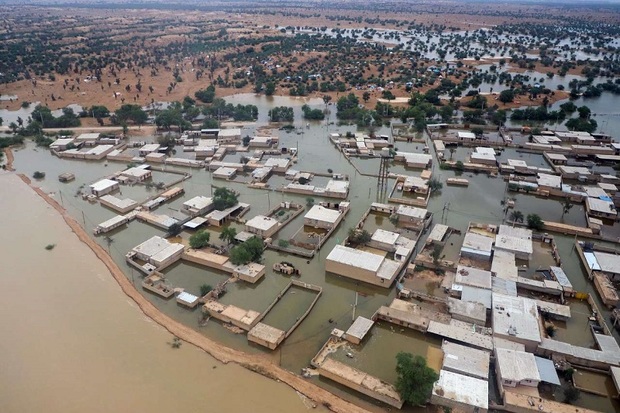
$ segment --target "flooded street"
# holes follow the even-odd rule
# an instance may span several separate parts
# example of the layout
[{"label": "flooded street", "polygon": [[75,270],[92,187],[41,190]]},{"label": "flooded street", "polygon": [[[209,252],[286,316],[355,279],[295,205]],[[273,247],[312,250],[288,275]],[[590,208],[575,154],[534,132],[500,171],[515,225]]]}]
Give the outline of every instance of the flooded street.
[{"label": "flooded street", "polygon": [[[104,270],[96,271],[88,264],[92,260],[70,251],[63,255],[65,238],[48,239],[42,228],[56,221],[38,224],[36,215],[18,213],[2,226],[4,237],[28,234],[23,241],[34,245],[27,251],[42,260],[18,264],[41,267],[8,271],[1,280],[17,272],[27,272],[27,280],[19,278],[23,289],[7,298],[14,301],[7,308],[23,307],[26,301],[37,308],[29,322],[37,323],[36,328],[57,332],[49,327],[70,316],[55,314],[53,321],[46,318],[50,311],[42,303],[53,309],[62,304],[69,306],[63,310],[79,321],[75,332],[67,327],[56,345],[61,349],[74,345],[76,331],[88,331],[97,345],[87,345],[89,351],[95,348],[89,370],[104,370],[113,376],[114,361],[106,362],[94,356],[109,349],[123,353],[110,358],[124,360],[116,366],[137,365],[135,371],[146,372],[144,377],[124,377],[121,392],[127,391],[134,402],[150,402],[151,393],[160,390],[165,401],[153,402],[155,410],[185,402],[198,404],[219,399],[228,412],[236,407],[225,405],[226,392],[214,385],[212,376],[231,387],[230,376],[237,383],[247,376],[253,386],[242,386],[249,392],[267,380],[235,367],[225,367],[187,346],[173,351],[167,343],[172,338],[143,318],[119,292],[116,305],[101,296],[118,290]],[[377,178],[360,174],[377,174],[379,163],[377,159],[352,158],[352,165],[328,140],[329,133],[356,131],[356,126],[337,125],[335,104],[329,105],[329,122],[307,122],[301,119],[300,105],[307,102],[314,108],[326,108],[322,101],[280,97],[271,99],[245,94],[226,99],[231,102],[258,105],[259,122],[245,125],[242,134],[252,135],[257,127],[268,125],[265,115],[274,105],[294,106],[296,131],[282,131],[271,125],[282,147],[299,148],[299,159],[294,170],[325,173],[329,170],[349,176],[351,210],[314,258],[310,260],[267,250],[262,263],[269,269],[276,262],[289,261],[302,272],[301,281],[321,286],[323,293],[312,311],[296,330],[273,352],[248,342],[244,334],[234,334],[214,320],[200,327],[201,309],[187,310],[172,300],[166,300],[143,291],[140,285],[142,277],[125,263],[125,253],[153,235],[164,235],[164,230],[136,221],[109,233],[110,243],[102,237],[94,238],[107,251],[143,295],[166,315],[225,345],[248,353],[266,355],[275,363],[295,373],[306,367],[335,328],[346,330],[352,323],[353,306],[359,293],[355,314],[370,318],[381,305],[389,305],[395,295],[395,289],[385,289],[356,282],[325,272],[325,259],[334,246],[346,237],[348,229],[356,225],[371,203],[386,200],[377,196]],[[60,159],[29,142],[25,148],[15,151],[15,168],[30,177],[37,170],[46,172],[48,178],[34,183],[61,203],[89,234],[96,225],[116,215],[112,210],[82,200],[76,193],[84,186],[127,166],[121,162],[92,162]],[[434,158],[434,175],[444,183],[443,190],[431,197],[427,209],[434,214],[434,223],[443,223],[465,232],[470,221],[497,224],[505,220],[502,200],[506,194],[506,181],[483,174],[464,173],[462,177],[470,180],[469,188],[446,186],[445,179],[456,176],[454,171],[441,170]],[[186,195],[161,206],[155,213],[171,214],[180,209],[183,202],[197,195],[211,196],[214,186],[225,186],[240,192],[239,200],[251,204],[246,220],[270,210],[279,202],[290,201],[306,205],[306,196],[274,191],[288,181],[277,176],[269,180],[270,190],[253,189],[244,184],[250,177],[242,174],[232,182],[213,179],[212,174],[202,169],[177,168],[192,174],[192,178],[182,183]],[[394,380],[395,356],[400,349],[426,356],[429,347],[439,347],[438,343],[421,335],[392,330],[381,325],[373,333],[361,355],[353,361],[355,366],[388,380]],[[260,312],[264,311],[276,295],[290,282],[290,278],[268,270],[266,276],[256,284],[232,283],[220,302]],[[215,285],[227,278],[225,274],[181,261],[163,271],[170,283],[196,295],[203,284]],[[587,280],[573,247],[574,237],[555,235],[563,266],[576,290],[592,293],[595,300],[602,309],[598,295]],[[537,213],[544,219],[560,220],[562,209],[560,201],[521,194],[511,194],[516,200],[516,208],[526,214]],[[268,320],[285,329],[306,305],[307,297],[298,294],[276,306]],[[582,306],[578,317],[561,327],[560,336],[567,341],[586,344],[583,325],[588,315],[586,306]],[[328,380],[312,377],[309,381],[367,408],[373,407],[365,398]],[[295,392],[271,383],[283,395],[280,401],[283,411],[300,411],[305,409]],[[583,397],[579,405],[607,412],[614,411],[616,405],[605,397]],[[156,193],[140,185],[122,187],[122,196],[141,202]],[[160,380],[175,378],[174,384],[151,384],[156,389],[139,396],[131,384],[154,377]],[[533,165],[545,165],[541,155],[520,153],[508,148],[498,159],[522,159]],[[304,224],[302,213],[279,232],[275,239],[288,239]],[[565,223],[584,225],[584,210],[579,204],[563,217]],[[444,253],[453,258],[458,255],[463,236],[453,235]],[[423,147],[420,143],[395,142],[399,151],[421,152]],[[390,228],[389,219],[374,216],[369,223],[369,228]],[[420,172],[394,163],[389,172],[418,176]],[[75,172],[76,180],[66,184],[59,183],[55,177],[64,172]],[[19,202],[2,198],[3,210],[19,211]],[[15,257],[20,246],[16,238],[2,254]],[[169,182],[175,178],[164,172],[155,172],[153,181]],[[465,159],[472,149],[458,148],[454,159]],[[245,153],[226,154],[225,162],[237,162]],[[26,348],[4,339],[5,351]],[[187,357],[186,368],[176,370],[175,358]],[[119,319],[132,321],[142,327],[114,325]],[[43,299],[32,300],[33,288],[40,288]],[[192,395],[169,396],[175,387]],[[209,227],[212,242],[218,242],[218,230]],[[62,257],[56,267],[41,259]],[[48,242],[59,244],[52,252],[43,249]],[[312,184],[324,186],[325,177],[316,177]],[[43,295],[47,290],[61,295],[63,299]],[[389,134],[389,128],[380,127],[376,134]],[[66,267],[54,277],[49,271],[59,271],[60,263]],[[89,269],[75,275],[80,264]],[[68,256],[79,256],[74,263],[68,261]],[[254,411],[260,411],[261,402],[256,401]],[[187,239],[190,233],[185,230],[180,236]],[[395,183],[390,179],[388,193]],[[20,315],[31,310],[20,308]],[[243,225],[233,224],[240,231]],[[603,309],[607,321],[609,313]]]},{"label": "flooded street", "polygon": [[[171,348],[172,336],[141,313],[135,304],[123,294],[103,264],[73,235],[60,216],[15,175],[0,172],[0,208],[3,212],[0,222],[0,256],[3,266],[0,272],[0,288],[3,292],[3,309],[0,313],[0,327],[3,333],[0,342],[0,411],[4,413],[46,412],[50,413],[132,411],[140,412],[203,411],[244,412],[250,405],[253,412],[306,412],[309,408],[293,389],[232,364],[224,365],[186,342],[178,349]],[[47,244],[56,244],[52,250],[45,250]]]}]

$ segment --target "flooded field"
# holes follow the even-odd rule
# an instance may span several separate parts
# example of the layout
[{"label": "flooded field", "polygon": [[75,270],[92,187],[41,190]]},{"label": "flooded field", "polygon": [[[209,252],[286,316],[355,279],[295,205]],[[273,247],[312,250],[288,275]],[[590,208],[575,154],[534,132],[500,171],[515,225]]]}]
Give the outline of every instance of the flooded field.
[{"label": "flooded field", "polygon": [[[293,132],[274,130],[282,147],[299,148],[299,159],[294,168],[301,171],[325,172],[329,169],[351,177],[350,194],[351,210],[314,258],[308,259],[266,250],[263,263],[268,269],[265,278],[253,286],[240,282],[228,284],[228,292],[220,299],[224,303],[262,312],[289,281],[289,277],[273,273],[270,269],[275,262],[288,261],[303,272],[300,280],[323,287],[323,294],[308,317],[275,352],[249,345],[245,336],[233,334],[217,322],[211,321],[199,328],[200,310],[188,311],[173,300],[165,300],[146,292],[145,296],[164,313],[224,344],[252,353],[269,354],[275,362],[294,372],[306,367],[328,337],[333,328],[347,329],[352,323],[353,306],[357,299],[356,315],[370,317],[382,305],[389,305],[395,295],[394,290],[369,286],[325,272],[325,258],[334,246],[345,238],[349,229],[357,224],[372,202],[386,200],[378,195],[376,177],[362,175],[333,147],[328,138],[329,133],[355,131],[355,127],[336,124],[335,107],[327,122],[306,124],[301,118],[300,105],[307,102],[313,107],[324,108],[322,100],[256,97],[252,95],[240,95],[230,99],[232,103],[256,104],[259,108],[259,122],[244,126],[243,134],[252,134],[257,127],[265,125],[267,109],[275,105],[295,105],[297,130]],[[76,196],[79,188],[125,167],[124,163],[72,161],[58,159],[29,143],[25,148],[15,152],[15,166],[18,171],[31,177],[35,170],[46,171],[47,178],[36,183],[49,192],[89,231],[101,222],[115,215],[111,210],[87,202]],[[470,221],[499,224],[506,218],[502,203],[506,193],[506,183],[500,178],[492,178],[482,174],[464,173],[470,183],[468,187],[445,187],[429,200],[428,210],[434,213],[434,222],[447,224],[464,232]],[[245,218],[266,213],[279,202],[290,201],[306,206],[306,196],[249,188],[243,183],[214,180],[209,172],[199,169],[169,168],[191,173],[192,178],[184,182],[185,195],[161,206],[155,213],[173,214],[185,200],[198,195],[210,196],[214,187],[224,185],[239,192],[241,201],[252,205]],[[402,350],[425,356],[428,345],[439,345],[422,336],[396,331],[387,326],[379,326],[374,329],[364,351],[355,359],[361,369],[394,380],[395,354]],[[165,231],[137,221],[108,234],[111,242],[100,237],[96,240],[111,253],[113,258],[139,288],[141,277],[125,263],[125,253],[154,234],[162,236]],[[195,294],[203,284],[216,285],[225,275],[182,262],[164,270],[172,285],[185,288]],[[585,277],[577,256],[573,249],[574,238],[555,235],[564,269],[577,291],[591,292],[602,310],[597,294]],[[537,213],[544,219],[559,220],[563,209],[559,200],[538,198],[523,194],[509,194],[516,199],[516,208],[526,214]],[[579,327],[584,317],[578,314],[566,329],[559,328],[559,337],[571,343],[586,344],[584,331]],[[376,228],[391,230],[393,226],[386,215],[372,214],[364,226],[369,232]],[[528,164],[544,166],[544,162],[539,155],[523,154],[506,150],[499,159],[516,158],[526,160]],[[463,235],[451,235],[444,251],[447,259],[456,259]],[[365,174],[377,174],[378,159],[354,159],[353,163]],[[278,234],[278,239],[291,237],[303,224],[303,213],[285,226]],[[314,382],[352,400],[358,400],[358,396],[326,380],[310,378]],[[140,201],[152,194],[142,186],[122,187],[123,195]],[[583,226],[585,219],[581,206],[576,206],[562,218],[567,223]],[[275,310],[305,308],[305,298],[296,294]],[[434,159],[434,175],[443,181],[456,175],[453,171],[440,170]],[[400,151],[421,151],[423,144],[396,142]],[[593,399],[586,407],[612,412],[611,404]],[[66,184],[59,183],[55,177],[64,172],[76,173],[76,181]],[[400,163],[390,167],[390,172],[414,174]],[[465,159],[471,149],[459,148],[454,155],[455,159]],[[274,189],[287,182],[283,177],[268,181]],[[166,172],[157,173],[157,180],[173,179]],[[275,312],[270,321],[286,324],[287,320],[277,320]],[[389,133],[388,128],[378,128],[377,134]],[[216,242],[218,232],[208,228]],[[186,240],[192,232],[184,231],[181,235]],[[546,254],[540,264],[549,265]],[[582,307],[576,306],[576,312],[586,312]],[[604,309],[605,318],[609,320],[609,313]]]},{"label": "flooded field", "polygon": [[[3,413],[48,412],[86,412],[135,411],[168,412],[178,410],[198,411],[205,408],[230,412],[245,412],[249,404],[255,412],[306,412],[311,406],[289,388],[233,364],[224,365],[187,343],[174,350],[170,344],[173,338],[168,332],[144,316],[122,292],[103,264],[73,235],[60,216],[14,175],[0,174],[0,184],[4,193],[0,198],[0,209],[5,212],[0,220],[0,239],[3,268],[0,272],[0,287],[5,294],[3,309],[0,316],[3,338],[0,342],[0,386],[2,390],[0,409]],[[48,243],[57,245],[50,252],[44,248]],[[28,214],[20,214],[24,205],[28,205]]]}]

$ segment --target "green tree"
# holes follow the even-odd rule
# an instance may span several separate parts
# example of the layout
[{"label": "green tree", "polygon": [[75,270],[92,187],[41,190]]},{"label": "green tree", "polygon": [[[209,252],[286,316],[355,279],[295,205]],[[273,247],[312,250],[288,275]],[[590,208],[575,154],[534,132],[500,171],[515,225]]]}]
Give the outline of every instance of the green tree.
[{"label": "green tree", "polygon": [[140,105],[134,104],[123,104],[120,108],[115,111],[115,115],[112,123],[122,125],[123,122],[131,121],[138,125],[144,124],[148,118],[147,113],[142,109]]},{"label": "green tree", "polygon": [[265,92],[266,96],[271,96],[275,93],[275,89],[276,87],[275,83],[270,81],[271,82],[267,82],[265,86]]},{"label": "green tree", "polygon": [[423,357],[419,356],[414,357],[411,353],[399,352],[396,356],[397,363],[396,370],[398,376],[395,385],[396,389],[403,400],[413,406],[417,406],[426,404],[431,394],[434,383],[440,378],[434,370],[427,366],[426,361]]},{"label": "green tree", "polygon": [[241,244],[232,248],[230,252],[230,260],[232,264],[237,265],[243,265],[249,263],[251,260],[251,253]]},{"label": "green tree", "polygon": [[349,241],[355,244],[365,245],[371,241],[371,234],[366,230],[361,230],[354,228],[350,228],[348,232]]},{"label": "green tree", "polygon": [[434,178],[433,178],[428,181],[428,185],[431,192],[432,193],[439,191],[443,188],[443,185],[438,179]]},{"label": "green tree", "polygon": [[192,249],[199,249],[204,247],[208,245],[210,238],[210,234],[208,231],[204,230],[199,230],[189,238],[189,243]]},{"label": "green tree", "polygon": [[206,295],[207,294],[211,291],[212,291],[212,286],[208,284],[204,284],[200,286],[200,293],[201,297]]},{"label": "green tree", "polygon": [[527,217],[527,223],[529,228],[534,230],[538,230],[539,231],[543,229],[544,225],[544,223],[540,216],[536,214],[528,214]]},{"label": "green tree", "polygon": [[566,198],[563,202],[562,205],[562,218],[563,218],[565,214],[569,212],[573,206],[569,199]]},{"label": "green tree", "polygon": [[0,126],[4,125],[3,124],[3,119],[4,118],[0,117]]},{"label": "green tree", "polygon": [[215,95],[215,86],[211,85],[206,88],[207,89],[202,89],[195,92],[195,96],[196,98],[204,103],[211,103],[214,101]]},{"label": "green tree", "polygon": [[517,210],[513,211],[512,211],[510,215],[510,220],[514,223],[521,222],[521,224],[524,220],[524,216],[522,212]]},{"label": "green tree", "polygon": [[258,237],[254,236],[243,243],[242,245],[247,249],[251,256],[251,261],[258,262],[262,257],[264,250],[264,243],[262,239]]},{"label": "green tree", "polygon": [[235,228],[228,226],[223,228],[219,236],[219,239],[223,241],[227,242],[227,244],[231,244],[234,240],[237,234],[237,232]]},{"label": "green tree", "polygon": [[498,98],[501,102],[506,103],[512,102],[514,100],[515,96],[515,92],[511,89],[506,89],[501,92]]},{"label": "green tree", "polygon": [[219,187],[214,192],[213,201],[215,209],[221,211],[228,208],[232,207],[238,203],[238,198],[236,194],[231,190],[227,188]]}]

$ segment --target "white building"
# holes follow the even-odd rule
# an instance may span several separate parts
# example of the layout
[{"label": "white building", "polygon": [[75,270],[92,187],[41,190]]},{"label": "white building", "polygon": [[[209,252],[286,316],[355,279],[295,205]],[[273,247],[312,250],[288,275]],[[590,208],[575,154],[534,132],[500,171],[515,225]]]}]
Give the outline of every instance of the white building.
[{"label": "white building", "polygon": [[441,370],[438,381],[434,384],[430,403],[456,409],[460,412],[473,413],[485,413],[488,409],[488,381],[460,374],[445,370]]},{"label": "white building", "polygon": [[319,205],[315,205],[304,215],[304,225],[310,226],[310,227],[327,229],[328,230],[334,227],[338,224],[343,213],[339,210],[327,208],[323,206]]},{"label": "white building", "polygon": [[511,387],[523,386],[537,387],[541,380],[534,354],[522,351],[518,351],[502,348],[495,348],[496,369],[498,380],[502,386]]},{"label": "white building", "polygon": [[399,262],[385,258],[384,256],[340,245],[336,245],[326,259],[326,271],[357,280],[380,286],[385,288],[389,288],[396,277],[400,266]]},{"label": "white building", "polygon": [[138,182],[142,182],[152,177],[152,171],[144,167],[133,167],[125,170],[120,173],[121,176],[127,178],[130,182],[134,183]]},{"label": "white building", "polygon": [[536,301],[526,298],[493,293],[492,323],[493,329],[493,336],[520,343],[524,345],[527,351],[533,352],[541,341],[540,320]]},{"label": "white building", "polygon": [[268,238],[275,233],[279,229],[280,225],[279,221],[276,219],[262,215],[259,215],[252,218],[246,222],[245,227],[246,231],[259,236],[265,239]]},{"label": "white building", "polygon": [[514,253],[516,258],[529,261],[533,252],[532,231],[528,229],[504,225],[500,225],[498,233],[495,239],[495,249],[504,251]]},{"label": "white building", "polygon": [[203,215],[213,210],[214,209],[213,200],[212,198],[203,196],[197,196],[183,203],[181,210],[191,216]]},{"label": "white building", "polygon": [[459,265],[456,272],[454,282],[455,284],[464,285],[490,290],[492,287],[492,281],[491,283],[492,276],[491,272],[472,267],[468,267]]},{"label": "white building", "polygon": [[415,176],[407,176],[403,184],[403,191],[409,192],[413,192],[423,194],[427,194],[429,189],[428,180]]},{"label": "white building", "polygon": [[421,229],[426,225],[427,220],[430,216],[428,210],[420,208],[403,205],[399,205],[396,210],[396,214],[398,218],[399,225]]},{"label": "white building", "polygon": [[267,167],[272,168],[273,171],[277,173],[285,173],[287,169],[291,166],[292,162],[290,159],[282,158],[268,158],[263,166]]},{"label": "white building", "polygon": [[349,189],[349,181],[341,180],[329,180],[325,188],[325,195],[329,197],[344,198],[348,197]]},{"label": "white building", "polygon": [[492,251],[494,239],[480,234],[469,232],[465,235],[461,251],[461,256],[487,261],[491,260]]},{"label": "white building", "polygon": [[156,152],[162,147],[158,144],[144,144],[139,150],[139,156],[144,157],[151,153]]},{"label": "white building", "polygon": [[89,186],[92,194],[98,197],[108,194],[119,189],[119,182],[108,179],[103,179]]},{"label": "white building", "polygon": [[149,263],[155,266],[156,268],[161,269],[177,261],[182,255],[184,248],[182,244],[172,243],[161,237],[157,236],[153,236],[153,237],[133,248],[132,251],[138,259]]},{"label": "white building", "polygon": [[213,172],[213,177],[216,178],[229,180],[234,178],[237,172],[236,168],[222,166],[217,169]]},{"label": "white building", "polygon": [[445,340],[442,342],[442,350],[444,354],[442,369],[455,373],[464,375],[484,380],[488,380],[489,374],[490,354],[489,352],[458,344]]}]

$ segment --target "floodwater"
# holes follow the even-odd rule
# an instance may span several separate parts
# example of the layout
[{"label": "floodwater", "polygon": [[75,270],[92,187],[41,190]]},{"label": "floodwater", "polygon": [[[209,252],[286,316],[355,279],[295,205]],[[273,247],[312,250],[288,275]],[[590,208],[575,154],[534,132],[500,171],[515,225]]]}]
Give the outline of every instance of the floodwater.
[{"label": "floodwater", "polygon": [[[253,412],[304,412],[311,407],[290,388],[233,364],[223,365],[197,348],[185,343],[175,350],[169,344],[174,338],[162,328],[144,316],[122,292],[104,266],[71,232],[59,215],[13,174],[1,173],[0,180],[2,189],[0,227],[0,258],[3,265],[0,275],[0,288],[3,292],[3,309],[0,313],[0,328],[2,332],[0,343],[0,411],[4,413],[49,412],[86,412],[135,411],[139,412],[204,411],[246,412],[250,405]],[[50,252],[44,247],[49,244],[57,244]],[[28,214],[19,213],[27,205]]]},{"label": "floodwater", "polygon": [[[258,105],[260,119],[264,119],[268,109],[276,105],[295,106],[294,132],[272,130],[280,139],[280,147],[299,147],[299,158],[294,170],[325,173],[329,170],[350,176],[350,192],[351,210],[314,258],[310,260],[270,251],[265,252],[264,263],[269,270],[274,263],[285,260],[293,263],[302,273],[300,280],[323,287],[323,293],[312,311],[296,330],[274,352],[249,344],[245,335],[232,333],[212,319],[204,326],[200,326],[200,310],[189,311],[172,300],[166,300],[145,292],[145,296],[164,313],[224,344],[247,352],[269,354],[275,362],[296,373],[307,366],[329,336],[333,328],[345,330],[351,325],[354,314],[370,318],[381,305],[389,305],[395,295],[394,290],[366,285],[325,272],[325,258],[335,245],[346,237],[348,229],[356,225],[371,203],[385,200],[384,196],[378,195],[376,178],[360,174],[329,142],[329,133],[355,131],[355,126],[338,124],[333,103],[327,106],[331,113],[327,122],[307,122],[302,119],[299,107],[304,101],[300,99],[280,97],[271,99],[246,93],[226,99],[231,102]],[[507,193],[505,180],[467,172],[461,176],[471,181],[469,187],[447,187],[444,180],[454,176],[454,171],[441,171],[435,158],[434,173],[444,184],[443,190],[430,198],[428,210],[434,214],[434,223],[442,222],[464,232],[470,221],[498,224],[506,219],[502,201],[507,196],[516,198],[516,208],[525,214],[537,213],[544,219],[560,220],[562,209],[560,201],[521,194]],[[52,193],[88,231],[116,213],[97,204],[91,204],[75,196],[79,188],[125,167],[124,163],[64,160],[51,156],[47,150],[37,149],[30,144],[15,153],[15,168],[30,177],[35,170],[46,171],[47,178],[37,183],[46,191]],[[248,188],[243,182],[226,182],[212,178],[206,170],[184,169],[194,176],[183,183],[185,195],[157,209],[155,213],[172,215],[184,201],[194,196],[211,194],[214,186],[227,186],[239,192],[241,201],[252,204],[246,218],[266,213],[279,202],[290,201],[306,205],[306,196]],[[404,350],[423,355],[433,343],[400,332],[394,333],[384,327],[373,331],[368,344],[356,360],[359,368],[392,379],[396,352]],[[266,276],[253,286],[240,282],[230,284],[221,302],[261,312],[290,281],[289,277],[268,270]],[[163,235],[163,230],[135,221],[110,233],[111,242],[107,243],[103,237],[96,238],[138,287],[141,276],[125,264],[125,253],[153,235]],[[202,284],[214,285],[226,278],[224,274],[182,262],[165,270],[171,285],[198,293]],[[586,279],[576,254],[573,250],[574,238],[556,235],[556,239],[565,271],[576,290],[591,293],[608,321],[610,315],[601,305],[593,286]],[[311,378],[313,382],[357,403],[365,403],[359,394],[343,388],[328,380]],[[298,311],[286,311],[289,304],[274,307],[273,317],[281,318],[282,326],[288,325],[299,315]],[[142,186],[122,187],[123,196],[141,201],[153,194]],[[541,155],[523,154],[506,150],[499,159],[521,158],[532,164],[544,164]],[[291,237],[303,224],[303,213],[278,232],[277,239]],[[364,173],[377,173],[379,165],[377,159],[354,159],[355,165]],[[584,223],[584,212],[580,206],[576,206],[564,216],[564,222],[578,225]],[[585,334],[577,322],[560,333],[570,342],[580,342],[579,337]],[[444,253],[449,258],[458,255],[463,236],[453,235]],[[604,411],[614,411],[610,401],[597,396],[586,407]],[[390,220],[372,215],[367,222],[367,228],[391,228]],[[424,145],[418,143],[396,142],[399,151],[420,152]],[[75,172],[76,181],[66,184],[59,183],[54,177],[63,172]],[[419,175],[420,171],[408,169],[400,164],[390,165],[390,172]],[[243,133],[251,135],[256,127],[267,125],[265,119],[254,124],[245,124]],[[272,189],[278,188],[285,180],[279,176],[269,180]],[[307,103],[314,108],[326,108],[322,100],[312,100]],[[468,148],[459,148],[454,158],[467,157]],[[389,134],[389,128],[380,127],[377,134]],[[217,242],[217,232],[212,230],[211,240]],[[165,180],[164,173],[158,173],[157,180]],[[323,185],[323,178],[316,177],[316,184]],[[243,154],[233,154],[229,160],[237,159]],[[297,310],[306,305],[299,300]],[[182,237],[189,238],[190,232],[183,232]],[[395,182],[390,179],[389,189]],[[419,241],[423,244],[426,234]]]}]

